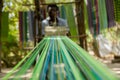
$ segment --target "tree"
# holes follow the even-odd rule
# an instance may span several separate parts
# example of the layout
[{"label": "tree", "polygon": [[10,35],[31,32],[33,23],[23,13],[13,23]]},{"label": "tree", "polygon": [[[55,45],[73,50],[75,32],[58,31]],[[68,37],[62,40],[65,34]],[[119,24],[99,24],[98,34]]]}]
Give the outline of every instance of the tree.
[{"label": "tree", "polygon": [[1,38],[1,20],[2,10],[3,4],[3,0],[0,0],[0,73],[1,71],[1,49],[2,45]]},{"label": "tree", "polygon": [[[19,47],[19,37],[18,22],[18,12],[21,11],[25,11],[30,9],[34,9],[34,7],[32,6],[28,7],[23,5],[26,4],[32,4],[33,2],[33,0],[4,0],[3,5],[3,10],[1,9],[2,11],[9,12],[9,27],[8,40],[4,42],[1,43],[3,43],[2,50],[1,58],[4,63],[6,67],[11,67],[15,65],[16,65],[17,62],[22,59],[21,49]],[[1,3],[0,5],[1,7]]]}]

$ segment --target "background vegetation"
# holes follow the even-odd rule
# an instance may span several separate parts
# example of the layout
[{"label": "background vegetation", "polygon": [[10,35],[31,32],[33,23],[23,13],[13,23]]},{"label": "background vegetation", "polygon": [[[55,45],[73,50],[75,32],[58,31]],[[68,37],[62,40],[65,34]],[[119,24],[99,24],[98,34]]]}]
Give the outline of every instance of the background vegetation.
[{"label": "background vegetation", "polygon": [[[18,23],[19,25],[18,20],[18,13],[19,11],[34,10],[34,6],[25,6],[25,4],[34,4],[34,2],[33,2],[34,0],[4,0],[3,12],[4,11],[9,12],[9,31],[8,40],[4,42],[2,42],[2,67],[13,67],[15,65],[26,55],[27,51],[22,49],[20,46],[19,40],[19,36]],[[103,33],[106,38],[114,42],[115,41],[119,41],[120,43],[120,28],[118,27],[120,27],[118,24],[117,27],[109,29],[106,29],[104,33]],[[92,40],[92,38],[90,34],[87,35],[89,35],[88,40],[89,44]],[[88,31],[87,33],[89,33]]]},{"label": "background vegetation", "polygon": [[20,11],[24,11],[32,9],[34,9],[34,7],[32,6],[23,6],[26,4],[33,4],[33,0],[2,0],[4,1],[3,6],[3,11],[8,12],[9,12],[9,30],[8,37],[7,41],[3,42],[2,43],[2,56],[1,54],[2,58],[1,56],[2,62],[2,67],[12,67],[22,59],[22,56],[23,58],[26,52],[27,51],[23,50],[20,46],[19,39],[19,32],[18,28],[19,30],[18,23],[19,25],[18,18],[18,12]]}]

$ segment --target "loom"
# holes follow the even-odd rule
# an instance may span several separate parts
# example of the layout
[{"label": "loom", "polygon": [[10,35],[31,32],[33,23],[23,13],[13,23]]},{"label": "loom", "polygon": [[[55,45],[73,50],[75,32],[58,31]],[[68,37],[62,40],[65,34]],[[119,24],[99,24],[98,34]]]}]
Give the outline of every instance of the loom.
[{"label": "loom", "polygon": [[[17,80],[21,80],[25,79],[32,80],[119,80],[107,67],[100,62],[99,61],[95,61],[97,60],[87,52],[66,36],[59,36],[53,35],[55,36],[49,36],[54,34],[46,34],[46,35],[41,42],[36,45],[34,49],[29,52],[6,76],[3,77],[3,80],[9,80],[7,79]],[[76,27],[75,23],[73,14],[72,9],[71,10],[72,5],[68,5],[64,8],[66,9],[66,14],[68,14],[70,15],[67,15],[68,21],[68,22],[72,35],[76,35],[77,34]],[[32,73],[29,77],[26,78],[25,76],[27,72],[32,66],[33,68]],[[36,59],[37,56],[37,61],[34,67],[33,64]],[[39,53],[41,55],[38,57]],[[46,2],[51,1],[49,0]],[[72,20],[74,21],[71,21]]]},{"label": "loom", "polygon": [[[31,51],[15,66],[7,75],[3,77],[3,80],[9,80],[7,79],[14,80],[25,80],[23,79],[32,80],[119,80],[107,67],[100,62],[98,60],[97,62],[95,58],[88,53],[69,38],[66,36],[50,36],[52,37],[46,36],[48,37],[44,37],[44,38],[41,42],[37,44],[35,48]],[[28,78],[22,77],[25,76],[27,72],[32,66],[33,68],[31,75]],[[33,66],[34,61],[35,61],[39,53],[40,55],[34,67]]]},{"label": "loom", "polygon": [[62,26],[46,26],[45,29],[45,36],[59,36],[57,35],[61,36],[65,36],[68,32],[69,31],[68,27]]}]

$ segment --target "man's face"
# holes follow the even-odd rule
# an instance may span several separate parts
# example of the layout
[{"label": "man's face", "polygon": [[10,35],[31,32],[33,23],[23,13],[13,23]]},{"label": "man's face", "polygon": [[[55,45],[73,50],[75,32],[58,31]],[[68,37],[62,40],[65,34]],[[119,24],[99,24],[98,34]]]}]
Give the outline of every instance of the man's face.
[{"label": "man's face", "polygon": [[58,12],[56,8],[57,7],[50,7],[48,12],[50,17],[52,18],[56,18],[57,16],[57,12]]}]

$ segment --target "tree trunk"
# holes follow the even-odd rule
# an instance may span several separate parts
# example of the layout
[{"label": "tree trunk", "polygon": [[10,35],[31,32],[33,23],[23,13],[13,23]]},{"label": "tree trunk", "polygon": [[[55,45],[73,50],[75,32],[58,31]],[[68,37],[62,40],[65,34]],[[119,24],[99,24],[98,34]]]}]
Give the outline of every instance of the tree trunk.
[{"label": "tree trunk", "polygon": [[0,0],[0,72],[1,74],[1,69],[2,67],[1,62],[1,58],[2,48],[1,35],[1,26],[2,14],[2,10],[3,4],[3,0]]}]

